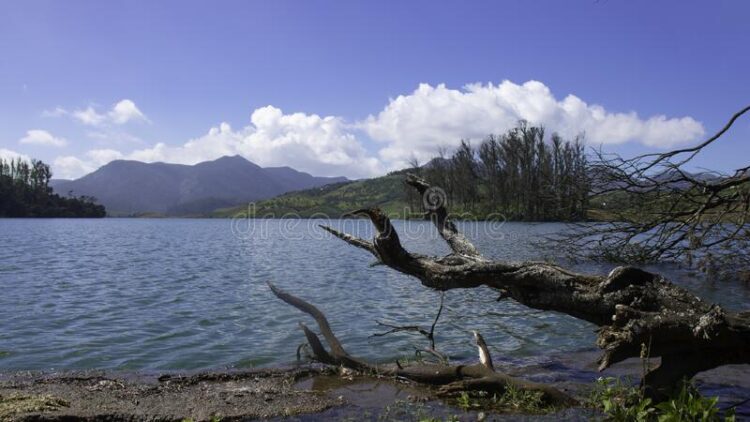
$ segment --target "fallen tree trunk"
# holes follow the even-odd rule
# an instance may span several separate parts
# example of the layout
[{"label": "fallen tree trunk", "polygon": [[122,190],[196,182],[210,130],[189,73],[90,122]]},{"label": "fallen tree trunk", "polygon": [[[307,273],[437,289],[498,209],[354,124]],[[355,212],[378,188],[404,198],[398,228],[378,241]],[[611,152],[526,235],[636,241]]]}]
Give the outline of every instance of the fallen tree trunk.
[{"label": "fallen tree trunk", "polygon": [[[496,289],[501,297],[508,297],[531,308],[560,312],[599,325],[597,344],[604,352],[599,361],[600,371],[627,358],[641,356],[643,347],[649,347],[648,356],[662,358],[661,366],[647,373],[643,383],[655,397],[667,392],[684,377],[690,378],[699,372],[723,365],[750,363],[750,312],[732,313],[717,305],[708,303],[686,290],[671,283],[661,276],[632,267],[617,267],[606,276],[579,274],[547,262],[518,262],[494,261],[484,258],[450,220],[445,206],[441,203],[429,208],[426,214],[453,252],[440,258],[411,253],[404,249],[388,217],[378,208],[357,210],[350,214],[368,216],[377,231],[373,241],[361,239],[326,226],[321,227],[346,242],[369,252],[385,265],[419,279],[424,286],[439,290],[485,286]],[[422,195],[431,195],[434,188],[418,177],[409,174],[406,181]]]},{"label": "fallen tree trunk", "polygon": [[542,384],[514,378],[495,371],[483,365],[464,365],[452,366],[440,364],[414,364],[407,366],[396,364],[383,365],[371,364],[348,354],[332,331],[324,314],[312,304],[279,289],[269,282],[268,284],[274,294],[280,299],[313,317],[330,349],[330,353],[315,333],[302,323],[300,324],[311,348],[315,359],[325,364],[342,366],[346,368],[378,375],[398,377],[421,383],[440,386],[439,393],[450,394],[462,391],[487,391],[501,394],[510,386],[522,390],[539,392],[543,403],[554,406],[570,406],[577,403],[574,399],[555,388]]}]

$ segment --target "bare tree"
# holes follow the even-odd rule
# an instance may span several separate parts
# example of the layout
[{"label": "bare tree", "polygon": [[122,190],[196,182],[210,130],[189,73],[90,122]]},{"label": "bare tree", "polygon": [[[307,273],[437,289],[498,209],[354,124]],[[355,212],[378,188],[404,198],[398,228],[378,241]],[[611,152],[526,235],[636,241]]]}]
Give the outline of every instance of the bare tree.
[{"label": "bare tree", "polygon": [[479,177],[477,173],[477,167],[474,152],[469,141],[461,140],[460,146],[458,147],[450,161],[453,191],[458,202],[462,204],[465,209],[470,209],[475,205],[478,199],[478,186]]},{"label": "bare tree", "polygon": [[733,115],[726,125],[713,136],[696,146],[657,154],[647,154],[628,159],[598,151],[589,171],[592,178],[591,204],[610,221],[604,223],[576,225],[560,238],[572,253],[623,262],[683,261],[711,274],[750,279],[750,257],[747,252],[750,247],[750,166],[738,168],[731,174],[689,171],[696,156],[721,138],[740,116],[750,111],[749,105]]},{"label": "bare tree", "polygon": [[[404,184],[404,190],[407,204],[412,213],[418,211],[416,210],[421,210],[421,198],[408,185]],[[422,170],[421,165],[419,160],[416,156],[412,156],[408,161],[409,167],[409,171],[416,174],[421,174]],[[404,219],[408,217],[407,215],[404,215]]]},{"label": "bare tree", "polygon": [[588,184],[586,170],[586,157],[581,138],[577,137],[571,141],[564,141],[554,133],[550,140],[545,139],[545,128],[530,125],[522,121],[518,126],[499,136],[489,135],[480,145],[476,154],[468,141],[463,141],[448,160],[444,151],[427,165],[422,175],[429,182],[445,189],[448,199],[463,206],[463,211],[481,212],[485,215],[501,213],[512,219],[532,221],[579,221],[585,218],[586,211]]}]

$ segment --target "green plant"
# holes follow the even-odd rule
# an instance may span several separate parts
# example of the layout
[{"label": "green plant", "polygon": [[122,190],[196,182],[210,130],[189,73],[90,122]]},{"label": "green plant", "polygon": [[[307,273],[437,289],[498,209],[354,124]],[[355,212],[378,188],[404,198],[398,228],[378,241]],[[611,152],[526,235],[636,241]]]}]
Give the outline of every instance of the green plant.
[{"label": "green plant", "polygon": [[465,411],[467,411],[471,408],[480,406],[475,402],[473,402],[468,392],[464,391],[459,396],[457,399],[457,403],[459,407]]},{"label": "green plant", "polygon": [[[641,390],[635,387],[628,381],[624,382],[616,378],[599,378],[589,400],[593,407],[601,408],[611,421],[648,421],[671,422],[705,422],[722,420],[718,406],[718,398],[704,398],[691,383],[685,382],[674,397],[659,404],[654,404],[651,399],[643,397]],[[729,422],[735,422],[734,410],[731,409],[725,413],[723,420]]]},{"label": "green plant", "polygon": [[650,420],[654,414],[655,409],[653,408],[651,399],[647,398],[643,398],[629,405],[613,400],[608,400],[603,403],[605,413],[607,413],[609,419],[615,421],[646,421]]},{"label": "green plant", "polygon": [[506,412],[537,413],[546,413],[555,409],[544,403],[543,397],[543,393],[539,391],[532,391],[521,389],[513,385],[509,385],[501,395],[496,394],[490,397],[488,393],[484,391],[469,392],[463,391],[455,400],[456,405],[465,411],[482,409]]},{"label": "green plant", "polygon": [[[684,421],[699,422],[716,421],[720,420],[718,404],[718,397],[707,398],[703,397],[693,385],[688,382],[685,382],[677,395],[671,399],[655,406],[659,411],[658,422],[680,422]],[[735,421],[734,409],[730,409],[725,416],[724,421]]]},{"label": "green plant", "polygon": [[627,380],[624,382],[618,378],[607,377],[607,378],[598,378],[590,399],[590,403],[595,407],[601,408],[606,413],[609,420],[616,421],[647,421],[652,419],[655,412],[651,399],[643,397],[642,392],[636,388]]},{"label": "green plant", "polygon": [[522,390],[511,384],[507,386],[504,392],[501,396],[494,396],[493,401],[496,405],[518,411],[535,413],[545,412],[551,410],[544,403],[542,398],[543,394],[539,391]]}]

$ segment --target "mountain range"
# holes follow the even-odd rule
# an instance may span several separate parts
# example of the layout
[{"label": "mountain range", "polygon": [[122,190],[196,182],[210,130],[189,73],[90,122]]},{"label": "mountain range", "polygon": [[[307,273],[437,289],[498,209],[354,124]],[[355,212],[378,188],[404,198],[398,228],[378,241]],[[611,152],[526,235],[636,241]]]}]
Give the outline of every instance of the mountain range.
[{"label": "mountain range", "polygon": [[126,160],[115,160],[87,175],[75,180],[55,180],[51,185],[56,192],[62,195],[91,196],[106,207],[109,215],[161,214],[166,215],[201,215],[217,209],[269,198],[288,192],[312,188],[349,180],[344,177],[318,177],[287,167],[261,167],[240,156],[226,156],[216,160],[190,165],[159,163],[148,163]]}]

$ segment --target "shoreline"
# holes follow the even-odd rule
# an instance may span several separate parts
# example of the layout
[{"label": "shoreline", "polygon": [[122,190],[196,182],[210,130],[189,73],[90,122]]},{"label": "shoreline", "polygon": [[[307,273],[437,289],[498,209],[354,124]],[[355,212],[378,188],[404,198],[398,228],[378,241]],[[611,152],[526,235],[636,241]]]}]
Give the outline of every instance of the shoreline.
[{"label": "shoreline", "polygon": [[[584,407],[574,407],[541,414],[497,413],[479,409],[464,410],[453,400],[437,396],[434,388],[397,379],[354,373],[316,364],[302,364],[252,369],[226,369],[187,371],[170,371],[68,370],[57,372],[33,371],[0,372],[0,421],[61,421],[76,420],[99,421],[159,421],[306,420],[416,420],[433,418],[477,421],[481,412],[489,420],[596,420],[602,416],[598,411]],[[587,398],[597,376],[614,376],[637,381],[642,367],[639,359],[629,359],[603,373],[595,372],[594,361],[599,352],[592,350],[558,356],[554,359],[519,366],[517,362],[499,361],[496,369],[510,375],[552,385],[579,399]],[[696,382],[708,395],[719,396],[722,405],[736,403],[750,396],[750,368],[746,366],[726,366],[697,375]],[[737,408],[739,417],[750,416],[750,403]]]},{"label": "shoreline", "polygon": [[[127,421],[144,420],[153,421],[282,420],[414,420],[427,417],[445,419],[457,416],[461,420],[477,420],[480,411],[465,411],[438,398],[430,387],[394,379],[361,374],[339,373],[334,368],[306,365],[298,368],[273,368],[239,371],[229,370],[192,373],[168,373],[154,374],[92,370],[51,373],[39,372],[23,372],[0,375],[0,421],[42,421],[87,420]],[[595,411],[584,408],[573,408],[538,416],[542,420],[563,420],[595,415]],[[526,417],[530,415],[486,413],[489,419]]]}]

